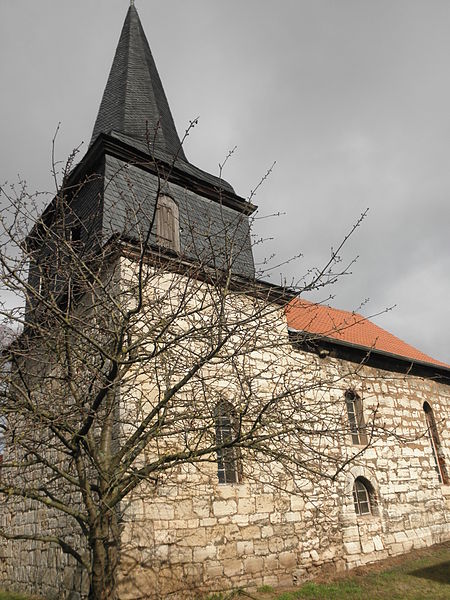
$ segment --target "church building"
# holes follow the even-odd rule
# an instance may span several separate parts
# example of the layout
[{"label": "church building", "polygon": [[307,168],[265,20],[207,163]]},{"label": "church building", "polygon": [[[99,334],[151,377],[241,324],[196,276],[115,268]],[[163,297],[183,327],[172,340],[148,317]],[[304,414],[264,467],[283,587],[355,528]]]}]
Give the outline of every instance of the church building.
[{"label": "church building", "polygon": [[[60,309],[89,304],[76,278],[64,279],[64,260],[55,268],[60,242],[49,243],[44,233],[53,229],[64,210],[64,239],[87,257],[100,256],[104,264],[86,259],[92,282],[104,268],[123,295],[128,293],[125,283],[148,268],[150,282],[156,268],[165,303],[175,309],[188,288],[196,328],[203,313],[221,312],[205,299],[216,297],[218,280],[228,294],[223,304],[242,325],[232,339],[238,354],[229,353],[221,365],[218,380],[213,360],[180,400],[178,411],[185,427],[188,407],[194,416],[183,444],[194,457],[146,479],[118,503],[121,555],[116,566],[121,600],[201,598],[203,594],[241,587],[300,585],[324,569],[342,571],[450,539],[450,435],[446,425],[450,404],[450,366],[424,354],[358,314],[312,303],[292,291],[256,279],[250,231],[251,217],[257,207],[237,194],[229,183],[194,166],[187,159],[137,10],[133,2],[127,13],[86,155],[67,177],[70,211],[55,197],[29,235],[30,263],[29,286],[38,293],[27,298],[27,321],[31,329],[41,318],[46,305],[40,299],[51,281],[51,294]],[[87,598],[86,578],[73,556],[60,547],[32,539],[0,541],[0,587],[61,599],[76,600]],[[123,435],[134,435],[133,419],[144,419],[141,398],[155,399],[154,380],[186,370],[193,341],[183,356],[169,353],[152,373],[144,368],[127,388],[125,377],[116,391],[122,416],[110,452],[119,452]],[[77,535],[50,510],[39,508],[29,499],[2,504],[2,528],[15,532],[35,532],[50,537],[63,530],[73,542]],[[267,398],[269,440],[261,438],[252,447],[245,432],[235,445],[230,440],[253,419],[253,428],[257,430],[266,414],[252,404],[258,398]],[[130,478],[167,452],[168,434],[142,451],[128,471]],[[131,307],[156,301],[149,283],[138,299],[128,298]],[[212,433],[198,432],[199,412],[211,412]],[[217,450],[205,456],[192,451],[195,438]],[[191,322],[180,317],[177,336],[187,335]],[[139,333],[152,326],[151,317],[134,325]],[[189,282],[181,293],[171,278]],[[258,330],[248,311],[259,311]],[[282,408],[269,405],[284,394]],[[148,342],[138,352],[155,352]],[[261,335],[267,335],[268,348],[261,347]],[[277,413],[284,430],[277,429]]]}]

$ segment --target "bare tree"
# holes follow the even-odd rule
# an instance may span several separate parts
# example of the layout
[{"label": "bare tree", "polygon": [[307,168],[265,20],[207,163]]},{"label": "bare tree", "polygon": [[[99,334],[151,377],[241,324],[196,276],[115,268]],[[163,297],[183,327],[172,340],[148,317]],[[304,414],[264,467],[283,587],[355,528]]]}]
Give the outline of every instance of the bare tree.
[{"label": "bare tree", "polygon": [[[339,266],[339,250],[333,253],[326,267],[308,274],[299,288],[284,289],[253,278],[236,275],[235,266],[242,253],[239,218],[199,229],[196,222],[188,224],[194,234],[182,253],[164,218],[177,219],[164,199],[171,170],[154,161],[151,166],[159,177],[152,198],[138,198],[128,171],[143,165],[127,165],[119,174],[129,182],[124,221],[130,226],[108,236],[91,231],[101,209],[101,194],[90,194],[98,205],[84,221],[73,211],[74,199],[87,189],[95,190],[100,178],[92,174],[80,184],[70,179],[71,160],[52,205],[40,217],[25,186],[16,192],[3,188],[2,241],[0,264],[3,293],[25,300],[25,308],[9,300],[2,309],[3,322],[20,333],[3,351],[1,415],[4,428],[4,454],[1,468],[0,491],[6,507],[26,505],[34,512],[36,523],[26,531],[5,525],[0,534],[14,540],[32,540],[60,547],[87,575],[90,600],[114,600],[117,596],[119,567],[126,554],[122,538],[124,512],[138,490],[144,489],[150,503],[153,489],[163,481],[176,481],[183,469],[204,482],[234,483],[252,479],[302,494],[301,481],[332,481],[350,459],[344,450],[349,433],[344,414],[342,377],[324,367],[317,356],[296,352],[286,326],[285,309],[294,296],[329,283],[348,270]],[[60,514],[65,524],[53,529],[47,525],[49,516]],[[366,423],[368,445],[377,431],[373,420]]]}]

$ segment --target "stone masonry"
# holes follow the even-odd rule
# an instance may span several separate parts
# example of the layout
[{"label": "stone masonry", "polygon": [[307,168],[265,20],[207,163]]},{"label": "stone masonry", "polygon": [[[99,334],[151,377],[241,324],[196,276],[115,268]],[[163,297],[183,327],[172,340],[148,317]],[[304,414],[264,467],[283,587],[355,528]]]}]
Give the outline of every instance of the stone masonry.
[{"label": "stone masonry", "polygon": [[[201,597],[206,592],[244,586],[253,587],[261,585],[284,586],[299,584],[323,569],[343,570],[450,539],[450,487],[439,482],[422,405],[426,402],[433,406],[444,454],[450,456],[450,437],[445,425],[450,404],[450,387],[433,379],[360,365],[357,369],[347,361],[328,356],[323,358],[290,345],[284,313],[280,311],[267,334],[285,339],[289,352],[283,351],[273,363],[273,369],[294,370],[300,359],[304,379],[322,378],[338,382],[333,389],[320,390],[311,398],[312,406],[324,395],[342,423],[345,442],[336,450],[342,459],[352,458],[362,450],[361,446],[353,445],[345,410],[344,394],[350,388],[362,398],[365,421],[372,423],[376,432],[375,441],[333,480],[303,477],[299,480],[284,481],[283,487],[271,485],[255,467],[248,472],[244,453],[242,457],[244,475],[242,483],[218,484],[216,457],[200,465],[183,465],[155,483],[144,482],[122,505],[123,527],[122,541],[121,598],[125,600]],[[35,541],[7,542],[0,542],[0,585],[7,588],[43,594],[49,599],[81,600],[86,594],[86,580],[72,558],[51,546]],[[37,507],[31,502],[5,501],[2,505],[1,526],[17,533],[55,535],[67,530],[69,523],[58,514]],[[353,487],[356,477],[364,477],[373,487],[372,514],[356,515],[353,499]],[[271,378],[267,376],[261,384],[270,388]],[[132,398],[122,398],[125,411]],[[140,382],[144,389],[149,382],[143,377]],[[255,366],[265,358],[255,357]]]},{"label": "stone masonry", "polygon": [[[441,440],[447,454],[450,444],[449,435],[444,426],[450,399],[449,387],[423,378],[399,375],[365,367],[359,373],[358,381],[345,382],[358,390],[364,400],[364,411],[368,413],[377,407],[378,419],[386,430],[395,430],[402,441],[380,439],[333,484],[302,482],[301,493],[286,493],[255,483],[218,485],[214,465],[202,478],[196,469],[179,472],[177,483],[163,485],[151,490],[143,488],[127,508],[124,540],[133,558],[124,571],[123,598],[129,600],[148,596],[138,594],[155,588],[156,597],[184,598],[188,587],[195,598],[198,592],[243,586],[287,586],[303,582],[322,569],[344,570],[450,539],[450,486],[440,485],[435,467],[422,406],[427,399],[433,401],[434,410],[442,420],[440,426]],[[362,475],[372,484],[376,493],[376,507],[371,515],[357,516],[352,495],[354,480]],[[346,366],[342,361],[328,359],[327,369],[345,370]],[[350,455],[361,449],[352,446],[349,434],[349,446],[342,450]]]}]

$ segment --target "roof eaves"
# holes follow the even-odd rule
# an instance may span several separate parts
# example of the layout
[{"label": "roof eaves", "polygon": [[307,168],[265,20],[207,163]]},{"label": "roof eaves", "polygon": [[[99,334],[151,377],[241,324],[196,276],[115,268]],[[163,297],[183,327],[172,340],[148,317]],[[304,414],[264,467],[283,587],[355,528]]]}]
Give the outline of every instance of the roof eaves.
[{"label": "roof eaves", "polygon": [[428,368],[439,369],[450,375],[450,367],[437,362],[428,362],[374,348],[330,337],[325,335],[304,330],[298,330],[288,326],[288,332],[295,334],[302,334],[307,336],[311,339],[323,340],[332,345],[340,346],[362,351],[372,355],[377,355],[388,359],[399,360],[406,364],[415,365]]},{"label": "roof eaves", "polygon": [[154,157],[143,151],[137,149],[126,142],[112,135],[101,133],[98,137],[102,139],[105,153],[110,154],[124,161],[133,166],[153,172],[151,166],[152,161],[160,167],[166,167],[169,182],[179,183],[192,191],[247,215],[251,215],[258,207],[236,194],[225,189],[219,189],[214,185],[194,175],[188,175],[181,169],[156,156]]}]

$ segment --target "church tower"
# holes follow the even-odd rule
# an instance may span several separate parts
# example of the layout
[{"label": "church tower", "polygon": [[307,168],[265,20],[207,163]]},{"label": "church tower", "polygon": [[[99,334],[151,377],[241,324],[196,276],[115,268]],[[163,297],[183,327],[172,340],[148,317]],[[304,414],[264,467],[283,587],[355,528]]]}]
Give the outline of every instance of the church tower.
[{"label": "church tower", "polygon": [[[142,247],[144,239],[149,251],[187,264],[216,269],[229,269],[237,278],[254,279],[254,265],[250,236],[249,217],[256,207],[236,194],[227,182],[192,165],[187,159],[143,28],[136,8],[132,2],[127,13],[97,117],[87,153],[65,182],[68,209],[64,218],[64,227],[69,231],[65,238],[75,241],[84,251],[103,247],[114,238]],[[40,242],[35,228],[30,237],[31,244],[36,248],[37,264],[44,264],[42,256],[52,244]],[[58,202],[55,198],[42,217],[48,231],[58,212]],[[42,269],[30,268],[30,283],[36,287],[41,285]]]}]

